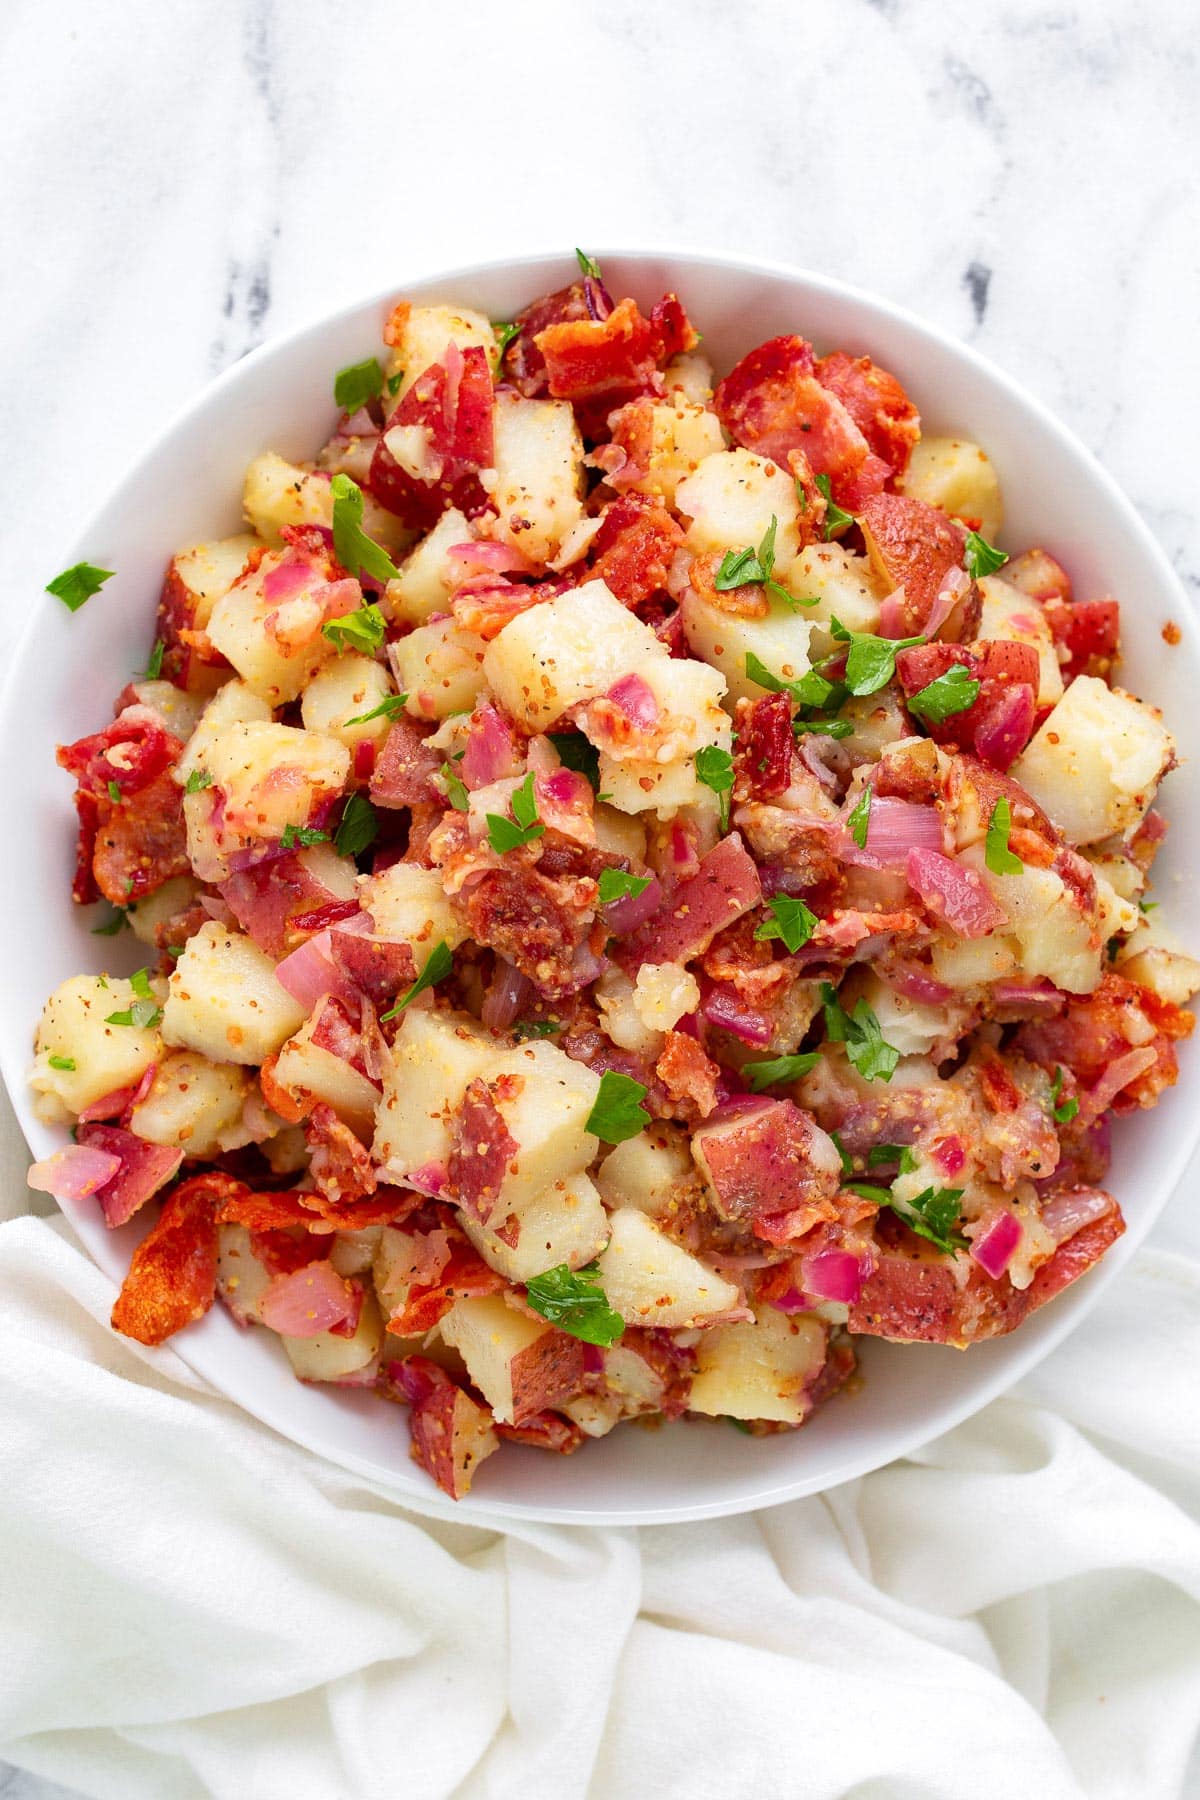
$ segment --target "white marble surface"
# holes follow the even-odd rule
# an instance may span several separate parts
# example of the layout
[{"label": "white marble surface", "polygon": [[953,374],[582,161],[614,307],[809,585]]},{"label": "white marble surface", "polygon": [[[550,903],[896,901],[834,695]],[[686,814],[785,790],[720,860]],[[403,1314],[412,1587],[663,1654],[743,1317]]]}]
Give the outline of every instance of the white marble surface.
[{"label": "white marble surface", "polygon": [[[713,246],[804,263],[875,289],[973,342],[1043,398],[1094,449],[1138,504],[1193,594],[1200,588],[1200,543],[1191,439],[1200,404],[1194,318],[1200,259],[1197,21],[1194,0],[1056,0],[543,0],[361,0],[354,8],[313,0],[6,0],[0,11],[0,314],[5,320],[0,428],[11,446],[9,527],[0,546],[0,641],[8,641],[76,532],[131,455],[214,373],[267,337],[374,288],[471,259],[579,243]],[[64,1791],[0,1768],[3,1800],[50,1800]],[[1200,1248],[1200,1237],[1177,1202],[1159,1238]]]}]

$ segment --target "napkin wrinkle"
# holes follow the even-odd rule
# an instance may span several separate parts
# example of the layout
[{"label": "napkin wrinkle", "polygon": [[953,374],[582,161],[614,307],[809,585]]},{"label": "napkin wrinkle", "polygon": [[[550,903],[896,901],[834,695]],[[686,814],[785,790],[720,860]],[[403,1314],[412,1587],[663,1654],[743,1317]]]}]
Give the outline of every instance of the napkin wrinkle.
[{"label": "napkin wrinkle", "polygon": [[1020,1389],[902,1462],[829,1492],[756,1515],[634,1531],[459,1519],[439,1495],[414,1504],[283,1439],[215,1392],[168,1347],[149,1351],[110,1333],[112,1285],[75,1245],[64,1221],[26,1218],[0,1225],[0,1438],[8,1453],[0,1495],[0,1633],[21,1651],[0,1662],[0,1749],[10,1760],[104,1800],[478,1800],[625,1800],[632,1794],[724,1800],[789,1774],[803,1800],[1012,1800],[1017,1791],[1045,1800],[1176,1800],[1200,1719],[1200,1441],[1195,1386],[1200,1360],[1200,1280],[1187,1258],[1144,1251],[1084,1324]]}]

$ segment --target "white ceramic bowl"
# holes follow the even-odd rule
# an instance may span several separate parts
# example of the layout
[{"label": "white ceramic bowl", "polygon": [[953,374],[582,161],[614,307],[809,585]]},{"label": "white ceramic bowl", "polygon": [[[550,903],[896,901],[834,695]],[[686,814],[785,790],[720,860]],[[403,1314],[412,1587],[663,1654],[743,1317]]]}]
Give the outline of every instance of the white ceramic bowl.
[{"label": "white ceramic bowl", "polygon": [[[55,767],[54,747],[106,722],[113,698],[147,655],[164,563],[180,544],[238,530],[242,472],[252,456],[270,447],[299,458],[313,454],[332,424],[331,373],[375,350],[390,291],[260,349],[220,377],[150,448],[55,567],[85,558],[117,572],[101,594],[74,616],[49,596],[31,596],[29,626],[11,667],[0,710],[0,840],[9,843],[1,924],[10,947],[0,1039],[0,1066],[31,1146],[44,1156],[64,1140],[34,1118],[24,1082],[34,1025],[47,992],[75,971],[136,966],[131,941],[96,939],[69,899],[75,828],[69,780]],[[680,292],[720,372],[766,337],[796,330],[823,347],[869,353],[898,375],[919,406],[927,430],[960,432],[983,443],[998,466],[1007,509],[1003,541],[1012,552],[1040,543],[1063,557],[1083,597],[1111,593],[1123,601],[1126,685],[1161,704],[1184,757],[1194,758],[1200,735],[1200,648],[1186,600],[1164,557],[1126,499],[1082,447],[1031,398],[969,350],[888,304],[816,275],[711,255],[599,252],[608,287],[648,305],[667,287]],[[1099,1267],[1011,1336],[962,1352],[858,1340],[865,1379],[861,1392],[835,1400],[803,1431],[754,1439],[715,1422],[683,1423],[657,1431],[622,1429],[568,1460],[507,1446],[485,1466],[457,1517],[479,1513],[589,1524],[659,1523],[743,1511],[816,1492],[887,1463],[963,1420],[1021,1377],[1078,1323],[1144,1237],[1181,1177],[1200,1129],[1194,1054],[1184,1045],[1182,1082],[1154,1112],[1118,1124],[1111,1181],[1130,1227]],[[220,1307],[173,1341],[180,1355],[217,1388],[281,1433],[422,1503],[434,1501],[433,1487],[409,1459],[403,1411],[365,1396],[299,1384],[269,1333],[239,1330]],[[498,319],[573,278],[573,259],[557,255],[464,269],[405,287],[407,297],[470,303]],[[1200,849],[1200,790],[1177,774],[1164,789],[1173,830],[1155,876],[1168,894]],[[144,1224],[107,1233],[97,1211],[73,1208],[72,1224],[97,1264],[119,1281]],[[1183,640],[1168,650],[1160,633],[1172,618]]]}]

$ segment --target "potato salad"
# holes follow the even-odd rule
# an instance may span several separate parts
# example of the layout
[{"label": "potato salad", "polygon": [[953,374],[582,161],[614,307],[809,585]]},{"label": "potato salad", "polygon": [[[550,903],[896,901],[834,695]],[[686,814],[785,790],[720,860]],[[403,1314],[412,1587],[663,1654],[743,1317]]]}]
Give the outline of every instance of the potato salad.
[{"label": "potato salad", "polygon": [[[715,370],[679,296],[615,298],[582,252],[578,278],[501,322],[464,305],[395,304],[375,353],[331,376],[336,422],[314,420],[311,461],[261,454],[244,476],[245,533],[181,548],[167,566],[150,656],[94,732],[58,750],[78,815],[74,901],[90,911],[102,972],[71,977],[45,1002],[31,1076],[41,1114],[73,1140],[31,1170],[30,1183],[130,1234],[132,1260],[112,1316],[117,1331],[157,1345],[220,1304],[242,1328],[273,1333],[300,1380],[373,1391],[381,1434],[409,1428],[413,1458],[456,1499],[504,1441],[567,1454],[627,1421],[721,1420],[757,1435],[798,1428],[854,1381],[858,1337],[967,1346],[1014,1328],[1097,1262],[1125,1227],[1105,1184],[1111,1123],[1172,1085],[1200,969],[1147,898],[1166,825],[1155,795],[1176,754],[1154,704],[1121,686],[1118,600],[1072,588],[1070,548],[1006,545],[1000,482],[985,445],[921,432],[920,396],[867,356],[783,334]],[[82,562],[50,584],[66,606],[102,605],[107,571]]]}]

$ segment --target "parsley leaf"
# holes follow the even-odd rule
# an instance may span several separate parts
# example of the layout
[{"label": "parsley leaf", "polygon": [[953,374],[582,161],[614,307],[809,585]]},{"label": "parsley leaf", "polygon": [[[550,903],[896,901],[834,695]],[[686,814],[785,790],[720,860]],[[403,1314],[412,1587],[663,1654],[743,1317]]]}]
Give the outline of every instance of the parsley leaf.
[{"label": "parsley leaf", "polygon": [[891,1194],[888,1188],[861,1181],[856,1180],[843,1183],[846,1190],[854,1193],[870,1201],[879,1206],[889,1206],[891,1202]]},{"label": "parsley leaf", "polygon": [[774,1084],[798,1079],[811,1070],[819,1059],[819,1052],[814,1051],[767,1060],[747,1062],[742,1068],[742,1073],[749,1081],[752,1091],[757,1093]]},{"label": "parsley leaf", "polygon": [[859,999],[852,1014],[847,1014],[841,1006],[834,988],[828,983],[822,983],[822,994],[825,1028],[828,1041],[844,1044],[847,1058],[865,1079],[890,1081],[899,1061],[899,1051],[885,1041],[877,1017],[864,999]]},{"label": "parsley leaf", "polygon": [[854,1165],[853,1159],[847,1151],[837,1130],[829,1134],[838,1152],[841,1163],[842,1175],[849,1175],[853,1173]]},{"label": "parsley leaf", "polygon": [[280,840],[281,847],[286,850],[302,847],[309,847],[318,843],[328,841],[328,833],[317,828],[298,826],[289,823],[284,827]]},{"label": "parsley leaf", "polygon": [[503,854],[535,840],[544,834],[545,826],[538,821],[537,806],[534,790],[534,775],[531,770],[511,797],[512,819],[492,813],[485,814],[492,849]]},{"label": "parsley leaf", "polygon": [[877,1144],[868,1151],[868,1167],[873,1168],[884,1165],[897,1164],[901,1174],[912,1172],[916,1167],[916,1159],[910,1145],[888,1144]]},{"label": "parsley leaf", "polygon": [[852,1181],[843,1184],[851,1191],[881,1207],[889,1207],[915,1233],[933,1244],[945,1254],[953,1256],[966,1247],[965,1239],[955,1230],[960,1217],[959,1203],[964,1190],[927,1188],[910,1201],[897,1200],[893,1190],[863,1182]]},{"label": "parsley leaf", "polygon": [[650,1115],[640,1104],[648,1091],[645,1086],[625,1074],[609,1070],[602,1074],[599,1091],[586,1123],[586,1129],[608,1144],[618,1144],[639,1134],[650,1122]]},{"label": "parsley leaf", "polygon": [[71,612],[78,611],[113,575],[113,571],[103,569],[85,562],[81,562],[62,572],[46,585],[46,591],[63,601]]},{"label": "parsley leaf", "polygon": [[185,785],[185,794],[193,794],[209,788],[213,783],[213,778],[210,772],[201,768],[196,768],[189,773]]},{"label": "parsley leaf", "polygon": [[694,765],[697,779],[717,795],[720,802],[720,826],[722,831],[729,830],[730,796],[734,780],[732,755],[716,745],[706,745],[697,752]]},{"label": "parsley leaf", "polygon": [[145,669],[141,672],[140,679],[151,680],[156,680],[160,678],[166,645],[161,638],[156,638]]},{"label": "parsley leaf", "polygon": [[376,707],[361,715],[357,715],[344,721],[345,727],[369,722],[380,717],[394,719],[402,712],[407,702],[407,694],[402,693],[385,696]]},{"label": "parsley leaf", "polygon": [[549,740],[554,746],[564,767],[585,775],[594,791],[598,791],[599,775],[599,751],[579,732],[548,733]]},{"label": "parsley leaf", "polygon": [[1062,1092],[1064,1077],[1062,1067],[1056,1065],[1051,1090],[1051,1105],[1052,1115],[1056,1122],[1063,1124],[1068,1123],[1075,1118],[1079,1110],[1079,1102],[1077,1098],[1069,1098],[1064,1101],[1060,1099]]},{"label": "parsley leaf", "polygon": [[855,523],[854,515],[845,511],[833,501],[831,494],[831,482],[828,474],[822,473],[815,476],[815,484],[825,499],[826,507],[823,536],[827,542],[835,532]]},{"label": "parsley leaf", "polygon": [[122,802],[122,791],[118,783],[115,779],[109,779],[107,783],[107,792],[111,803],[119,806]]},{"label": "parsley leaf", "polygon": [[346,413],[352,414],[358,411],[367,401],[380,393],[384,383],[383,370],[377,358],[373,356],[355,364],[347,366],[338,371],[334,380],[334,396],[336,404]]},{"label": "parsley leaf", "polygon": [[754,584],[761,585],[782,598],[792,610],[798,605],[816,605],[816,598],[800,600],[773,578],[778,517],[774,513],[757,551],[751,547],[740,551],[728,550],[714,578],[714,588],[723,592]]},{"label": "parsley leaf", "polygon": [[323,634],[340,652],[349,649],[372,657],[382,644],[386,634],[386,622],[377,604],[368,603],[356,611],[325,622],[322,627]]},{"label": "parsley leaf", "polygon": [[1009,848],[1009,839],[1011,828],[1011,804],[1008,796],[1001,796],[996,802],[988,825],[985,842],[985,863],[990,872],[997,875],[1013,875],[1023,872],[1023,862]]},{"label": "parsley leaf", "polygon": [[581,249],[576,248],[575,252],[580,269],[583,275],[598,280],[602,279],[599,266],[596,261]]},{"label": "parsley leaf", "polygon": [[381,1020],[388,1020],[397,1016],[421,993],[443,979],[452,969],[452,953],[444,940],[440,940],[431,952],[421,972],[414,982],[389,1010],[379,1015]]},{"label": "parsley leaf", "polygon": [[861,797],[849,816],[847,823],[849,832],[860,849],[865,849],[868,835],[872,796],[872,791],[869,786],[864,788]]},{"label": "parsley leaf", "polygon": [[768,902],[767,909],[770,917],[763,920],[754,933],[756,940],[762,941],[776,939],[782,940],[790,953],[796,953],[809,941],[819,921],[817,917],[801,899],[778,894]]},{"label": "parsley leaf", "polygon": [[511,1028],[512,1034],[521,1040],[554,1036],[563,1028],[560,1021],[550,1019],[546,1020],[518,1020]]},{"label": "parsley leaf", "polygon": [[50,1055],[48,1059],[50,1068],[66,1072],[74,1072],[77,1068],[77,1064],[74,1058],[58,1055]]},{"label": "parsley leaf", "polygon": [[603,906],[628,898],[636,898],[646,890],[651,883],[652,877],[637,877],[624,870],[605,868],[599,874],[599,900]]},{"label": "parsley leaf", "polygon": [[989,575],[1006,563],[1009,558],[1006,553],[991,545],[977,532],[968,530],[964,552],[964,565],[969,575],[974,579]]},{"label": "parsley leaf", "polygon": [[597,1265],[593,1263],[573,1272],[565,1262],[529,1280],[525,1296],[529,1306],[554,1326],[587,1343],[607,1347],[618,1341],[624,1330],[624,1321],[609,1305],[604,1289],[600,1285]]},{"label": "parsley leaf", "polygon": [[375,839],[380,829],[378,815],[370,802],[362,793],[353,793],[347,801],[334,837],[334,846],[338,854],[347,857],[355,857],[362,853]]},{"label": "parsley leaf", "polygon": [[[144,1029],[152,1028],[158,1025],[162,1017],[162,1011],[150,992],[147,984],[147,992],[145,996],[136,998],[128,1009],[108,1015],[105,1021],[107,1024]],[[136,989],[137,976],[131,978]],[[140,972],[144,977],[146,971]]]},{"label": "parsley leaf", "polygon": [[879,690],[895,675],[895,656],[900,650],[924,643],[922,636],[894,639],[850,632],[834,615],[830,623],[830,630],[834,639],[849,644],[844,681],[849,693],[854,696],[866,696]]},{"label": "parsley leaf", "polygon": [[113,917],[103,925],[92,928],[91,935],[99,935],[107,937],[114,937],[124,930],[129,928],[128,909],[117,907],[113,907]]},{"label": "parsley leaf", "polygon": [[972,677],[965,665],[954,663],[940,676],[906,699],[908,711],[932,724],[941,724],[948,718],[965,711],[973,705],[980,691],[981,683]]},{"label": "parsley leaf", "polygon": [[402,383],[404,374],[403,370],[398,370],[388,376],[386,380],[387,393],[392,397],[396,396]]},{"label": "parsley leaf", "polygon": [[492,328],[497,340],[497,354],[494,372],[495,377],[500,377],[506,351],[510,343],[520,335],[523,328],[521,324],[516,322],[502,322],[492,321]]},{"label": "parsley leaf", "polygon": [[469,811],[469,794],[465,784],[450,761],[446,761],[441,765],[440,774],[445,782],[448,801],[453,809],[462,812]]},{"label": "parsley leaf", "polygon": [[332,477],[333,511],[332,525],[334,548],[338,560],[351,576],[358,577],[364,569],[369,576],[380,582],[395,578],[397,570],[389,555],[366,534],[361,525],[364,507],[363,492],[352,479],[342,472]]}]

